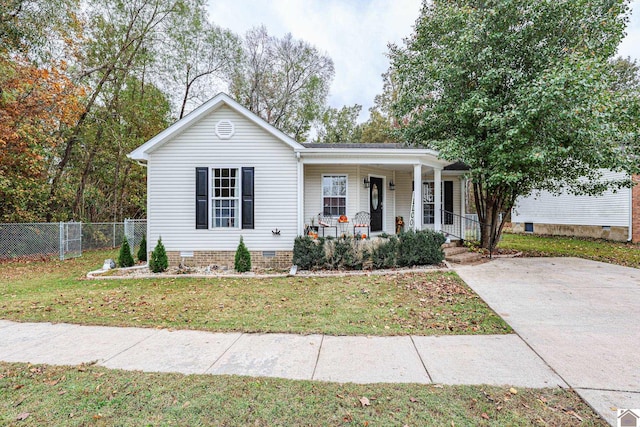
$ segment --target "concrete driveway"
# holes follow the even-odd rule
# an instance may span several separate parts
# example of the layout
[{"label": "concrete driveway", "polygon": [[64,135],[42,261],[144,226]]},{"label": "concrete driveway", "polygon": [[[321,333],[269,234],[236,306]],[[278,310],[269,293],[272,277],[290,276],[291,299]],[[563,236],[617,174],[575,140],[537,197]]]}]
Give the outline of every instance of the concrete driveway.
[{"label": "concrete driveway", "polygon": [[640,270],[574,258],[512,258],[499,259],[481,265],[454,267],[459,275],[500,315],[505,319],[533,350],[604,418],[612,425],[616,424],[617,408],[640,409]]}]

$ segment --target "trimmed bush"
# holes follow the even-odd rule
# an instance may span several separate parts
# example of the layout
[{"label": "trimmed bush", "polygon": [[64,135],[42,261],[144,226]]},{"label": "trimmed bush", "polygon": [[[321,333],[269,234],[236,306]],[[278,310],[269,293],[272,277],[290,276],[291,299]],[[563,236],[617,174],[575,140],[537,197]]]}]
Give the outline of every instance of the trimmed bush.
[{"label": "trimmed bush", "polygon": [[294,240],[293,257],[293,264],[304,270],[309,270],[318,267],[323,266],[325,263],[324,247],[326,240],[322,238],[317,242],[308,236],[299,236]]},{"label": "trimmed bush", "polygon": [[134,260],[131,253],[131,249],[129,245],[128,241],[125,236],[120,249],[117,262],[119,267],[130,267],[134,265]]},{"label": "trimmed bush", "polygon": [[160,237],[157,242],[156,246],[151,254],[151,257],[149,261],[149,268],[152,272],[157,273],[165,271],[168,267],[168,260],[165,248],[162,242]]},{"label": "trimmed bush", "polygon": [[371,259],[373,267],[378,269],[383,268],[392,268],[397,267],[398,248],[399,244],[398,238],[395,236],[388,237],[384,239],[380,238],[380,243],[374,247],[371,253]]},{"label": "trimmed bush", "polygon": [[428,230],[415,231],[411,230],[400,234],[399,238],[397,262],[399,266],[429,265],[441,263],[444,259],[444,254],[441,248],[441,244],[445,243],[446,239],[442,233]]},{"label": "trimmed bush", "polygon": [[147,247],[146,236],[147,235],[143,234],[137,254],[137,257],[139,261],[147,261]]},{"label": "trimmed bush", "polygon": [[234,267],[237,272],[247,272],[251,270],[251,255],[243,241],[242,235],[236,251]]},{"label": "trimmed bush", "polygon": [[341,237],[324,245],[326,260],[328,266],[333,269],[349,269],[362,270],[364,262],[368,260],[369,254],[361,243],[363,239],[351,237]]}]

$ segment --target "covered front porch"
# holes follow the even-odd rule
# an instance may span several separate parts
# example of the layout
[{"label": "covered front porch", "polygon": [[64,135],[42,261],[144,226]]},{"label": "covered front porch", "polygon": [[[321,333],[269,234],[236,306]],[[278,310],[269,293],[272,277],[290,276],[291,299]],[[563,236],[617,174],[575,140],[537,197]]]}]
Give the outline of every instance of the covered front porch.
[{"label": "covered front porch", "polygon": [[[427,228],[442,231],[453,239],[464,239],[464,220],[466,212],[466,187],[465,170],[460,164],[441,161],[431,149],[407,148],[392,144],[305,144],[305,151],[298,157],[299,179],[299,233],[303,234],[310,227],[317,227],[320,234],[335,236],[361,234],[374,236],[384,233],[392,235],[407,229],[419,230]],[[364,223],[362,218],[366,218],[368,222]]]}]

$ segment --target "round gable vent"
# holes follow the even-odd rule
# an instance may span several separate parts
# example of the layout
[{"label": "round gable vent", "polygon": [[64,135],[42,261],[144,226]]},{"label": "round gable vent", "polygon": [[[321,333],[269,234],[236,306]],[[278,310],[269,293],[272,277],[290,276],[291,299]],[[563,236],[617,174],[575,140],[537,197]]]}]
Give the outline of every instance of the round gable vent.
[{"label": "round gable vent", "polygon": [[228,139],[232,137],[234,133],[234,127],[233,123],[229,120],[221,120],[216,124],[215,131],[217,136],[221,139]]}]

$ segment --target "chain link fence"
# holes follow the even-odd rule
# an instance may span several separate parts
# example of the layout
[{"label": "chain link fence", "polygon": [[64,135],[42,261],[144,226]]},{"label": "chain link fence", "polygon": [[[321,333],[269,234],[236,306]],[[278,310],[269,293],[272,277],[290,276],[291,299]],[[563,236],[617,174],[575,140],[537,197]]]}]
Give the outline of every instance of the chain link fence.
[{"label": "chain link fence", "polygon": [[61,260],[73,257],[81,256],[83,250],[105,249],[119,247],[126,235],[132,251],[139,245],[142,237],[146,232],[146,220],[131,220],[127,219],[123,222],[97,223],[0,223],[0,260],[31,256],[50,256],[59,255]]}]

